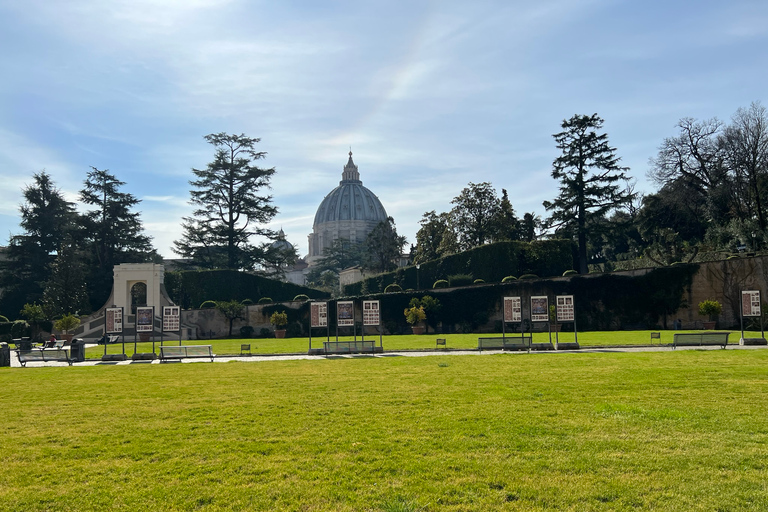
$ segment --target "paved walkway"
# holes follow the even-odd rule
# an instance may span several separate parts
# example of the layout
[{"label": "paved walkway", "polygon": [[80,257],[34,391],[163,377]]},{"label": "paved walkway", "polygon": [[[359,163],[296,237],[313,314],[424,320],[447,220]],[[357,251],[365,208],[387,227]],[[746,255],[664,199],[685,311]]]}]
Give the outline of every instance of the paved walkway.
[{"label": "paved walkway", "polygon": [[[231,355],[221,356],[216,356],[214,362],[223,363],[235,361],[246,362],[260,362],[294,360],[350,359],[355,358],[421,357],[436,356],[485,356],[506,353],[512,355],[528,355],[527,351],[475,350],[450,350],[427,350],[395,351],[371,354],[333,355],[329,356],[300,354],[271,354],[244,356]],[[576,350],[567,350],[531,351],[531,355],[556,355],[586,353],[621,353],[644,352],[673,352],[672,346],[653,345],[655,346],[619,346],[589,347]],[[95,359],[89,359],[83,362],[73,363],[73,366],[106,366],[140,364],[160,364],[159,359],[151,360],[103,361]],[[26,368],[43,367],[68,366],[66,362],[28,362]],[[728,345],[726,350],[753,350],[768,349],[766,346],[743,346],[734,344]],[[208,358],[190,358],[179,361],[167,362],[162,364],[202,362],[211,362]],[[718,346],[706,346],[704,347],[680,347],[674,350],[723,350]],[[15,351],[11,350],[11,367],[21,367]],[[89,344],[85,347],[93,347],[98,346]]]}]

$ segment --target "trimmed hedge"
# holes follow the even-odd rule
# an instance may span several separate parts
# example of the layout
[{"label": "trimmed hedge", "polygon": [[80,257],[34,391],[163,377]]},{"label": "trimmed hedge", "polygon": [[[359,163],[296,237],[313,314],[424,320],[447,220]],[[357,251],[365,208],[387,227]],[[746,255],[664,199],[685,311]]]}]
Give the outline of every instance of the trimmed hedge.
[{"label": "trimmed hedge", "polygon": [[298,294],[304,294],[312,298],[320,299],[330,297],[329,293],[289,283],[273,280],[245,272],[230,270],[204,270],[200,271],[174,271],[165,273],[165,286],[169,295],[174,302],[187,309],[197,306],[206,300],[221,301],[237,300],[241,301],[251,297],[270,297],[279,302],[289,301]]},{"label": "trimmed hedge", "polygon": [[[421,264],[418,273],[418,283],[433,283],[440,279],[446,279],[449,275],[468,274],[488,282],[499,283],[505,276],[531,273],[541,276],[560,276],[566,270],[574,267],[574,243],[569,240],[544,240],[531,242],[512,241],[490,244]],[[344,287],[344,295],[355,295],[380,293],[390,284],[397,282],[404,288],[417,288],[417,271],[414,265],[394,272],[378,275]]]}]

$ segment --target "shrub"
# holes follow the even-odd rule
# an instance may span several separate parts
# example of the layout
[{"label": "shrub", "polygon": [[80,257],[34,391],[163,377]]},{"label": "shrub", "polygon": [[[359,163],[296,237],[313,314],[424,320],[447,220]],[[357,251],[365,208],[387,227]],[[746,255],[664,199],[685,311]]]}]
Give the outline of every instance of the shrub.
[{"label": "shrub", "polygon": [[240,327],[240,335],[245,338],[249,338],[253,336],[255,330],[252,326],[248,325]]},{"label": "shrub", "polygon": [[473,276],[470,274],[456,274],[454,275],[449,275],[448,280],[451,287],[456,287],[469,285],[473,283]]},{"label": "shrub", "polygon": [[475,284],[484,284],[485,282],[485,280],[481,279],[476,279],[472,282]]},{"label": "shrub", "polygon": [[241,303],[242,305],[247,306],[252,305],[255,303],[250,299],[247,298],[241,301]]},{"label": "shrub", "polygon": [[216,307],[216,302],[211,300],[206,300],[201,304],[199,309],[212,309]]},{"label": "shrub", "polygon": [[415,307],[417,306],[413,306],[404,310],[405,320],[411,325],[413,325],[425,320],[426,320],[426,314],[424,310],[423,306]]},{"label": "shrub", "polygon": [[385,290],[384,288],[384,293],[388,293],[401,292],[403,288],[399,285],[395,283],[386,286]]},{"label": "shrub", "polygon": [[81,323],[79,318],[73,314],[69,313],[54,322],[54,326],[56,330],[63,332],[65,335],[69,333],[69,331],[76,329]]},{"label": "shrub", "polygon": [[435,289],[440,288],[446,288],[449,286],[449,282],[447,280],[441,279],[436,281],[433,285],[434,290]]},{"label": "shrub", "polygon": [[2,315],[0,315],[0,323],[10,322],[8,321],[10,320],[6,317]]},{"label": "shrub", "polygon": [[534,274],[524,274],[520,276],[520,279],[523,280],[538,279],[538,276]]},{"label": "shrub", "polygon": [[272,332],[267,328],[261,328],[260,331],[260,337],[263,338],[267,338],[272,337]]},{"label": "shrub", "polygon": [[504,283],[511,282],[516,280],[518,279],[514,276],[512,276],[511,275],[503,278],[501,282]]},{"label": "shrub", "polygon": [[708,299],[699,303],[699,313],[701,316],[705,316],[709,317],[711,321],[715,321],[722,311],[722,305],[716,300],[712,299]]},{"label": "shrub", "polygon": [[299,302],[300,301],[308,301],[309,299],[309,297],[305,294],[297,294],[293,299],[293,301]]},{"label": "shrub", "polygon": [[271,298],[267,297],[263,297],[258,300],[258,304],[270,304],[274,301]]},{"label": "shrub", "polygon": [[578,273],[576,270],[570,269],[568,270],[566,270],[563,274],[564,277],[575,275],[578,275]]},{"label": "shrub", "polygon": [[282,327],[288,324],[288,318],[287,314],[283,311],[275,311],[270,317],[270,323],[274,325],[277,329],[278,328]]},{"label": "shrub", "polygon": [[25,337],[29,335],[30,327],[26,321],[22,320],[15,320],[11,328],[11,334],[12,338],[20,338]]},{"label": "shrub", "polygon": [[288,324],[286,328],[286,337],[288,338],[301,337],[303,334],[303,330],[301,324],[297,322],[293,322]]}]

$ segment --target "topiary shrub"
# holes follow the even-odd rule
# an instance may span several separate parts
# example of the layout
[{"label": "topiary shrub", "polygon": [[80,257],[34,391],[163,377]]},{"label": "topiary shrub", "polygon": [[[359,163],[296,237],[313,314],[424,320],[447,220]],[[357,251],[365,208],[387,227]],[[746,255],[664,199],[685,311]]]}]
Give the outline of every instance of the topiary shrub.
[{"label": "topiary shrub", "polygon": [[271,298],[267,297],[263,297],[258,300],[258,304],[269,304],[273,303],[273,300]]},{"label": "topiary shrub", "polygon": [[392,283],[392,284],[387,285],[384,290],[384,294],[385,293],[402,292],[402,287],[396,283]]},{"label": "topiary shrub", "polygon": [[29,336],[30,331],[30,327],[28,323],[24,320],[15,320],[11,328],[11,336],[16,339],[24,337]]},{"label": "topiary shrub", "polygon": [[578,275],[578,272],[572,269],[568,269],[570,270],[566,270],[562,275],[565,277],[574,275]]},{"label": "topiary shrub", "polygon": [[472,284],[474,280],[472,274],[456,274],[454,275],[449,275],[448,279],[450,287],[455,287],[466,286]]},{"label": "topiary shrub", "polygon": [[241,303],[242,305],[247,306],[252,305],[255,303],[250,299],[247,298],[241,301]]},{"label": "topiary shrub", "polygon": [[472,282],[475,284],[484,284],[485,282],[485,280],[481,279],[476,279]]},{"label": "topiary shrub", "polygon": [[273,336],[272,332],[270,329],[266,328],[261,328],[260,331],[260,337],[263,338],[269,338]]},{"label": "topiary shrub", "polygon": [[239,331],[240,331],[240,335],[244,338],[249,338],[253,336],[255,329],[251,326],[249,325],[245,325],[247,326],[242,326]]},{"label": "topiary shrub", "polygon": [[512,276],[511,275],[503,278],[501,282],[504,283],[511,282],[516,280],[518,279],[514,276]]},{"label": "topiary shrub", "polygon": [[524,274],[520,276],[520,278],[521,280],[538,279],[538,276],[534,274]]},{"label": "topiary shrub", "polygon": [[447,280],[441,279],[436,281],[435,281],[433,285],[433,289],[442,288],[446,288],[449,286],[449,282]]},{"label": "topiary shrub", "polygon": [[308,301],[309,299],[309,297],[305,294],[297,294],[293,299],[293,301],[297,302],[301,302]]},{"label": "topiary shrub", "polygon": [[0,315],[0,323],[10,322],[8,321],[10,320],[6,317],[2,315]]},{"label": "topiary shrub", "polygon": [[199,309],[210,309],[215,308],[217,302],[209,300],[206,300],[201,304]]}]

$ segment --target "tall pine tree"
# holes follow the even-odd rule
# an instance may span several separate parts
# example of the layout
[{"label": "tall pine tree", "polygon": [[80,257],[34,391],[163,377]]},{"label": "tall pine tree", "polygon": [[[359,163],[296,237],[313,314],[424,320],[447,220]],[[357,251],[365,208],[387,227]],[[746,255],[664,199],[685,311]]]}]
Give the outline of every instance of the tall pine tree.
[{"label": "tall pine tree", "polygon": [[560,193],[554,201],[543,203],[546,209],[552,212],[548,222],[549,226],[572,232],[577,239],[578,249],[578,267],[580,274],[588,273],[587,246],[588,240],[591,234],[590,229],[598,223],[589,222],[596,218],[602,218],[606,213],[631,201],[632,196],[621,183],[627,181],[626,168],[619,165],[620,158],[615,155],[616,149],[609,146],[607,134],[596,132],[603,127],[603,121],[597,114],[589,115],[575,115],[561,124],[563,131],[553,135],[557,148],[563,152],[553,163],[552,177],[560,182]]}]

